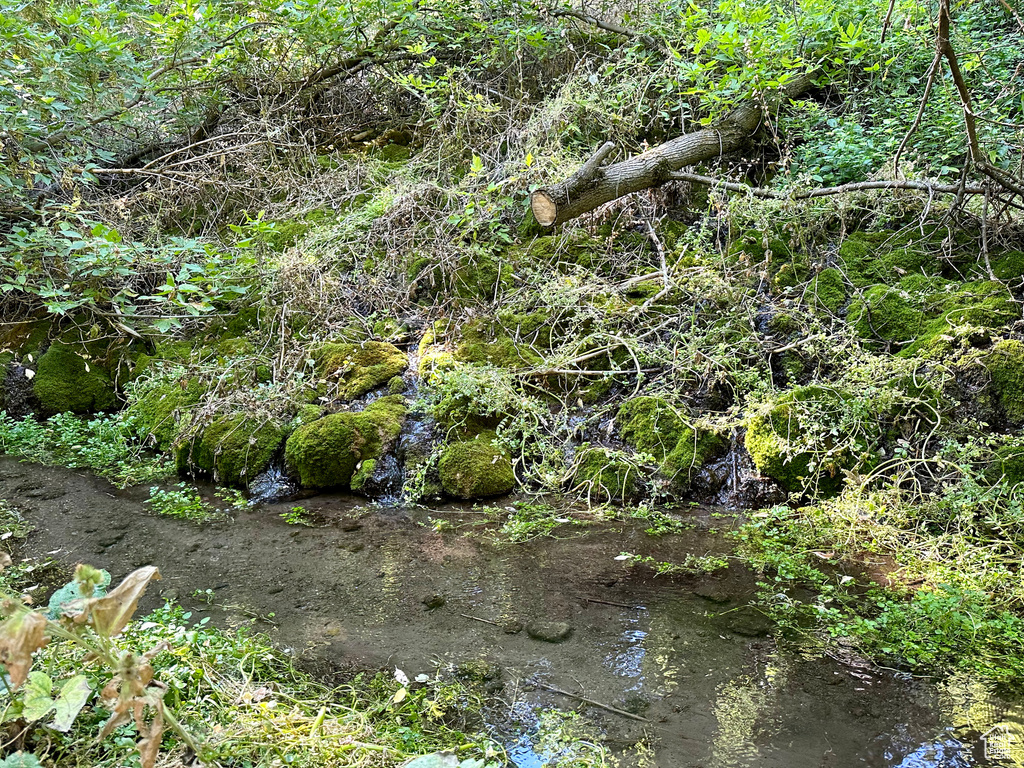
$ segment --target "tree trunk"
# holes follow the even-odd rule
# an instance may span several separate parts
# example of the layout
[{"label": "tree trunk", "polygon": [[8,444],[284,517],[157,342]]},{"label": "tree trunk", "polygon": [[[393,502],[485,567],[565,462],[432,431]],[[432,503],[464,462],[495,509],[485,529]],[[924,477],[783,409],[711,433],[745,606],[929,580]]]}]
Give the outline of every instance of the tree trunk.
[{"label": "tree trunk", "polygon": [[[684,167],[716,157],[738,149],[760,126],[763,115],[762,107],[752,102],[735,108],[716,124],[706,129],[683,135],[635,156],[614,164],[602,167],[603,162],[615,147],[611,142],[606,143],[570,178],[556,185],[535,190],[531,196],[531,207],[539,225],[549,227],[565,222],[625,195],[662,184],[670,180],[673,173]],[[795,98],[810,90],[818,71],[794,77],[780,91],[787,98]]]}]

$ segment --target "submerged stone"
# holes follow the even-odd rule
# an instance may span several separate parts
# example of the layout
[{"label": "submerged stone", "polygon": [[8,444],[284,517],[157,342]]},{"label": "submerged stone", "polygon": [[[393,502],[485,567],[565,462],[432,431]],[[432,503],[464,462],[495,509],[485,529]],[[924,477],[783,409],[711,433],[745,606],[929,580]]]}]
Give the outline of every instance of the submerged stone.
[{"label": "submerged stone", "polygon": [[572,633],[573,629],[571,625],[565,622],[534,621],[527,624],[526,629],[528,636],[536,640],[552,643],[561,643],[568,639]]}]

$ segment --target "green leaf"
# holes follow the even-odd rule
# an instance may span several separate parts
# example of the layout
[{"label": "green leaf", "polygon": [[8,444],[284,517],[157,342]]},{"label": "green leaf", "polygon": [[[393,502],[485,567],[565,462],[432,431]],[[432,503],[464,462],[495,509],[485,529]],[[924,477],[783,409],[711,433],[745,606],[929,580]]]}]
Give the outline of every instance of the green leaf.
[{"label": "green leaf", "polygon": [[0,762],[0,768],[42,768],[42,764],[34,755],[22,752],[18,752],[10,755],[2,762]]},{"label": "green leaf", "polygon": [[52,727],[61,732],[68,732],[77,716],[88,700],[92,692],[87,678],[83,675],[77,675],[70,679],[62,686],[60,694],[55,704],[55,716]]},{"label": "green leaf", "polygon": [[32,671],[29,675],[24,694],[24,707],[22,715],[27,721],[37,721],[49,713],[56,703],[50,696],[53,685],[51,678],[42,671]]}]

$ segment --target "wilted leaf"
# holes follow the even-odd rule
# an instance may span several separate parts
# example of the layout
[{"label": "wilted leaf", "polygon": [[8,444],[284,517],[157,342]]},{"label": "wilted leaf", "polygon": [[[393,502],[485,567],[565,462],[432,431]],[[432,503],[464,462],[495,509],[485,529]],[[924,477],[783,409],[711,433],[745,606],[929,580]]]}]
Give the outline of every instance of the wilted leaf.
[{"label": "wilted leaf", "polygon": [[92,690],[85,675],[78,675],[68,680],[62,687],[60,694],[55,703],[55,716],[52,727],[61,732],[67,732],[91,695]]},{"label": "wilted leaf", "polygon": [[119,634],[129,622],[137,607],[138,602],[144,594],[149,582],[161,578],[158,569],[154,566],[146,566],[131,573],[113,590],[104,597],[91,600],[87,613],[91,618],[92,627],[100,634],[106,637],[113,637]]},{"label": "wilted leaf", "polygon": [[452,754],[440,752],[413,759],[413,760],[405,765],[404,768],[459,768],[459,759]]},{"label": "wilted leaf", "polygon": [[52,679],[42,671],[32,671],[28,677],[28,681],[25,687],[22,717],[31,722],[41,719],[53,709],[55,702],[50,696],[53,685]]},{"label": "wilted leaf", "polygon": [[137,746],[141,759],[142,768],[154,768],[155,762],[159,752],[163,730],[163,712],[162,707],[157,707],[155,716],[146,733],[145,737],[138,742]]},{"label": "wilted leaf", "polygon": [[41,614],[31,611],[19,610],[0,624],[0,663],[7,668],[12,688],[17,689],[26,681],[32,664],[32,654],[47,643],[45,634],[46,620]]},{"label": "wilted leaf", "polygon": [[3,569],[12,565],[12,561],[11,557],[8,553],[4,552],[0,552],[0,571],[4,570]]},{"label": "wilted leaf", "polygon": [[398,704],[402,702],[406,697],[408,693],[408,688],[402,687],[395,693],[392,699],[392,704]]}]

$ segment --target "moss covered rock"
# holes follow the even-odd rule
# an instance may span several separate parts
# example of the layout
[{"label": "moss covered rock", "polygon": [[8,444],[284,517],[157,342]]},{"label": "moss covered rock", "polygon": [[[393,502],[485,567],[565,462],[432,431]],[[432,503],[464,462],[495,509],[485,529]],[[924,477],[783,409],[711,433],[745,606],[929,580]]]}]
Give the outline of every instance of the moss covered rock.
[{"label": "moss covered rock", "polygon": [[983,361],[992,379],[992,394],[1007,419],[1014,423],[1024,423],[1024,342],[1016,340],[1006,340],[996,343],[985,357]]},{"label": "moss covered rock", "polygon": [[845,303],[847,298],[847,289],[841,272],[835,268],[828,268],[823,270],[815,276],[808,287],[805,299],[813,308],[825,310],[835,314]]},{"label": "moss covered rock", "polygon": [[634,450],[652,455],[660,466],[660,473],[671,483],[682,488],[688,487],[694,476],[706,462],[725,449],[725,439],[713,432],[695,428],[685,423],[679,410],[666,400],[656,397],[645,396],[631,399],[622,405],[618,412],[616,419],[622,439]]},{"label": "moss covered rock", "polygon": [[205,388],[198,379],[193,378],[186,381],[161,385],[144,392],[140,397],[129,404],[127,411],[137,430],[144,438],[161,450],[167,450],[176,439],[183,416],[187,409],[199,403],[205,393]]},{"label": "moss covered rock", "polygon": [[335,413],[301,426],[288,438],[284,449],[288,471],[297,477],[304,488],[349,487],[362,462],[378,460],[400,435],[406,413],[404,399],[400,396],[391,395],[375,401],[361,412]]},{"label": "moss covered rock", "polygon": [[388,383],[393,377],[402,373],[409,366],[406,354],[390,343],[373,341],[358,343],[327,343],[313,353],[319,375],[330,383],[334,394],[344,400],[354,399]]},{"label": "moss covered rock", "polygon": [[1011,486],[1024,482],[1024,438],[1019,437],[998,449],[994,458],[986,473],[987,477],[995,483],[1004,478]]},{"label": "moss covered rock", "polygon": [[439,474],[442,487],[447,495],[460,499],[484,498],[507,494],[515,487],[515,477],[510,457],[494,443],[494,432],[484,431],[469,439],[448,444],[442,451],[439,462]]},{"label": "moss covered rock", "polygon": [[833,457],[828,466],[818,467],[816,473],[811,471],[812,455],[800,446],[803,433],[800,404],[807,402],[830,408],[842,407],[844,396],[834,390],[814,385],[797,387],[782,394],[774,401],[748,419],[745,445],[760,473],[773,479],[787,492],[799,492],[817,481],[819,492],[830,493],[838,489],[841,481],[838,476],[842,468],[854,464],[847,456]]},{"label": "moss covered rock", "polygon": [[639,469],[633,464],[603,448],[590,448],[581,452],[577,460],[573,478],[575,490],[586,494],[591,501],[625,504],[636,503],[644,497],[646,492],[644,479]]},{"label": "moss covered rock", "polygon": [[996,278],[1007,282],[1016,287],[1020,285],[1024,279],[1024,251],[1014,250],[1005,253],[991,260],[993,272]]},{"label": "moss covered rock", "polygon": [[54,344],[39,358],[33,381],[33,394],[39,405],[40,412],[47,416],[63,412],[71,412],[81,414],[110,410],[116,406],[117,400],[114,385],[106,371],[87,360],[62,344]]},{"label": "moss covered rock", "polygon": [[877,339],[899,345],[913,342],[924,330],[927,316],[916,306],[913,298],[900,289],[884,285],[876,285],[868,289],[851,303],[848,314],[848,321],[863,339]]},{"label": "moss covered rock", "polygon": [[212,476],[215,481],[228,485],[245,486],[257,475],[268,467],[284,436],[284,431],[280,425],[254,414],[238,414],[218,417],[186,438],[178,441],[175,451],[179,471],[201,472]]}]

